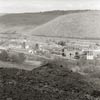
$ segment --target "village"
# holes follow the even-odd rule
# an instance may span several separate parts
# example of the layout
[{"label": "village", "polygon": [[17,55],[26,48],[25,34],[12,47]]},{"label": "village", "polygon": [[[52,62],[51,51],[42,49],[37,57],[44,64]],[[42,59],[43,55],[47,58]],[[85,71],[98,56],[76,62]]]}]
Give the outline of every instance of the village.
[{"label": "village", "polygon": [[85,41],[75,40],[70,39],[72,40],[62,41],[64,40],[56,41],[52,39],[52,40],[45,41],[47,42],[32,41],[25,39],[12,39],[4,43],[0,46],[0,51],[4,51],[3,50],[11,52],[24,53],[26,56],[27,54],[27,59],[31,59],[36,57],[41,58],[39,57],[46,59],[51,59],[60,58],[72,60],[76,60],[82,58],[86,59],[87,60],[92,60],[96,59],[99,60],[100,58],[100,46],[98,42],[94,42],[83,40]]}]

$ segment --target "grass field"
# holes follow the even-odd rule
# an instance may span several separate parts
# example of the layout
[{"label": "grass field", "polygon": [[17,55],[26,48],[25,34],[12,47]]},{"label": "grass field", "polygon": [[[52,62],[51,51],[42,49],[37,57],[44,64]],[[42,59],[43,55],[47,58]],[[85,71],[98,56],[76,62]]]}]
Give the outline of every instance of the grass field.
[{"label": "grass field", "polygon": [[39,61],[27,61],[22,64],[18,64],[9,62],[6,62],[0,61],[0,68],[14,68],[27,70],[31,70],[40,66],[41,62]]}]

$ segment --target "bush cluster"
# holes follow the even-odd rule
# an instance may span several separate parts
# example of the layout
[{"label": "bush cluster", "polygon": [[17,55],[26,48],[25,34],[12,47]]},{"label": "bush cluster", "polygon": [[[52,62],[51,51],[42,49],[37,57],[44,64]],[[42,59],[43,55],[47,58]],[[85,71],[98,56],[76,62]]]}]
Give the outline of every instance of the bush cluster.
[{"label": "bush cluster", "polygon": [[4,50],[3,49],[0,53],[0,60],[5,61],[9,60],[8,59],[8,53]]},{"label": "bush cluster", "polygon": [[10,56],[12,57],[9,57],[11,62],[19,63],[23,63],[24,62],[26,58],[24,54],[25,53],[17,53],[19,54],[14,54]]},{"label": "bush cluster", "polygon": [[24,53],[10,53],[5,50],[2,50],[0,54],[0,60],[3,61],[8,61],[18,63],[23,63],[24,62],[26,58]]}]

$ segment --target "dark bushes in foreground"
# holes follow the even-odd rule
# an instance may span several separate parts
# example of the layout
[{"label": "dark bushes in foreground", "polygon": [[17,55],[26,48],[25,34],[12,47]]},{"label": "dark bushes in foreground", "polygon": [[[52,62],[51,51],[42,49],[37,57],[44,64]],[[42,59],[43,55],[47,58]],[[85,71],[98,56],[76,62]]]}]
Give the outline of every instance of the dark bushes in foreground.
[{"label": "dark bushes in foreground", "polygon": [[65,66],[58,64],[55,62],[49,63],[49,62],[38,68],[31,70],[33,71],[29,71],[14,69],[5,69],[1,68],[0,71],[0,100],[5,100],[8,98],[12,98],[12,100],[100,100],[100,99],[96,99],[99,98],[99,95],[95,94],[95,97],[94,94],[95,90],[93,84],[86,81],[86,77],[81,75],[78,73],[68,70],[68,65]]}]

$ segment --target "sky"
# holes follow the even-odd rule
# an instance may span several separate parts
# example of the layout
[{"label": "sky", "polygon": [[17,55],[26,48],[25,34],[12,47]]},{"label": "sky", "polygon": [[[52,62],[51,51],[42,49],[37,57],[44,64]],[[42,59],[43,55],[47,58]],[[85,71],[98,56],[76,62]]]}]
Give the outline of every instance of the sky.
[{"label": "sky", "polygon": [[0,0],[0,13],[16,13],[31,12],[40,12],[44,11],[57,10],[69,10],[84,9],[91,9],[100,10],[100,0]]}]

